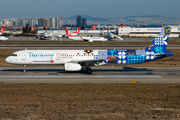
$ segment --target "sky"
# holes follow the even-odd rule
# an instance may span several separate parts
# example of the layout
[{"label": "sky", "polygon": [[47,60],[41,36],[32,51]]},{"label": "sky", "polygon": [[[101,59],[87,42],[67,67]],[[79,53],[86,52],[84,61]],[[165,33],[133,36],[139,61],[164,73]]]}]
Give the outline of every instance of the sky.
[{"label": "sky", "polygon": [[180,6],[180,0],[1,0],[0,13],[0,20],[14,18],[38,18],[42,17],[42,19],[44,14],[46,18],[58,17],[63,16],[64,18],[69,17],[76,15],[88,15],[94,17],[108,18],[119,17],[136,16],[141,15],[139,16],[154,15],[160,15],[166,17],[173,17],[180,18],[180,9],[179,4]]}]

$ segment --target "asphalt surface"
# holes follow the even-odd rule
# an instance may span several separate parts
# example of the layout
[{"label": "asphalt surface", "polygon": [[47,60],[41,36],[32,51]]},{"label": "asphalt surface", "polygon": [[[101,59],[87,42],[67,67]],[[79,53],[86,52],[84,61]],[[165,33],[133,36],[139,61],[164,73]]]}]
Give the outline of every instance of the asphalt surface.
[{"label": "asphalt surface", "polygon": [[63,66],[59,66],[61,67],[28,67],[26,73],[23,73],[23,67],[0,67],[0,83],[132,83],[131,80],[134,80],[139,83],[180,83],[180,67],[136,67],[130,68],[132,67],[127,67],[121,68],[123,67],[112,68],[111,66],[97,67],[92,67],[92,74],[88,74],[87,75],[85,71],[73,72],[68,72],[64,71]]}]

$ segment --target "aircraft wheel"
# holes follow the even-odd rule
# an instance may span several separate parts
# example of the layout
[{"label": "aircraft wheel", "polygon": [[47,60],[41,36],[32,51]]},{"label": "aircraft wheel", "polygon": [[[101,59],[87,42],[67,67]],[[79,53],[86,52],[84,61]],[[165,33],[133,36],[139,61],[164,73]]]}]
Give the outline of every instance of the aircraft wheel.
[{"label": "aircraft wheel", "polygon": [[24,74],[26,71],[26,69],[23,69]]},{"label": "aircraft wheel", "polygon": [[89,74],[93,73],[92,72],[91,68],[87,68],[87,73]]}]

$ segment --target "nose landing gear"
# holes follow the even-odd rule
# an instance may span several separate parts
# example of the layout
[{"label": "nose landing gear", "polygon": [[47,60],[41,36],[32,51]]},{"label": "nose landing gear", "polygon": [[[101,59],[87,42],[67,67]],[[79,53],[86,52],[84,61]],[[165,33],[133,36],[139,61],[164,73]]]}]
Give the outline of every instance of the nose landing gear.
[{"label": "nose landing gear", "polygon": [[26,65],[24,65],[23,73],[27,72],[26,71]]}]

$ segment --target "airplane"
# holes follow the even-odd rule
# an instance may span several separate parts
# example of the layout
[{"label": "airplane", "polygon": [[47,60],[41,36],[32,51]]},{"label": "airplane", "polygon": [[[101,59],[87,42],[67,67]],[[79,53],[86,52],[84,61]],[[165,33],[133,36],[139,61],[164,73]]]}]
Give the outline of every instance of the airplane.
[{"label": "airplane", "polygon": [[100,41],[102,41],[103,42],[108,40],[103,37],[82,37],[78,35],[78,37],[77,37],[73,35],[66,29],[65,28],[66,34],[66,35],[69,39],[74,40],[78,40],[92,42],[97,41],[95,42]]},{"label": "airplane", "polygon": [[[24,65],[25,68],[27,64],[28,65],[64,65],[65,72],[66,71],[77,71],[86,70],[87,73],[90,74],[92,73],[91,66],[110,65],[114,65],[119,64],[117,65],[132,64],[138,64],[163,58],[168,57],[173,55],[173,52],[170,52],[166,51],[167,46],[171,29],[172,28],[164,28],[163,30],[153,41],[147,48],[140,50],[119,50],[115,49],[105,50],[90,50],[92,49],[86,50],[26,50],[22,50],[14,52],[11,56],[9,56],[4,60],[8,63],[13,64]],[[24,68],[23,72],[26,72],[26,69]]]},{"label": "airplane", "polygon": [[4,33],[5,27],[4,25],[3,27],[0,31],[0,35],[2,35]]},{"label": "airplane", "polygon": [[8,41],[8,38],[3,36],[0,36],[0,40],[6,41],[7,39]]},{"label": "airplane", "polygon": [[122,41],[124,40],[122,38],[118,36],[113,34],[114,33],[109,32],[109,26],[107,26],[107,30],[106,34],[110,41],[111,40],[115,38],[117,38],[121,40]]},{"label": "airplane", "polygon": [[96,24],[90,29],[92,30],[96,30],[96,28],[97,24]]},{"label": "airplane", "polygon": [[51,40],[59,40],[54,36],[52,35],[54,34],[49,34],[47,31],[47,22],[46,24],[46,30],[43,34],[43,35],[38,36],[37,34],[36,37],[36,38],[40,38],[42,40],[47,40],[45,39],[51,37]]}]

